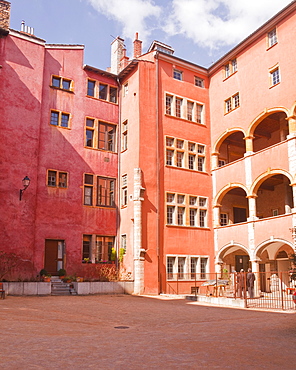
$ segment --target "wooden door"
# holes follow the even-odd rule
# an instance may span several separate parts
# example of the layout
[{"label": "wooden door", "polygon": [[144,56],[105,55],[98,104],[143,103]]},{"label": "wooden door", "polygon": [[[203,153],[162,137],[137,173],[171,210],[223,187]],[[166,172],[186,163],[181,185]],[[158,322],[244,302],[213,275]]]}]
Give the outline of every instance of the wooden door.
[{"label": "wooden door", "polygon": [[45,240],[45,256],[44,269],[49,273],[53,275],[56,275],[59,269],[63,268],[63,252],[64,241],[60,240]]}]

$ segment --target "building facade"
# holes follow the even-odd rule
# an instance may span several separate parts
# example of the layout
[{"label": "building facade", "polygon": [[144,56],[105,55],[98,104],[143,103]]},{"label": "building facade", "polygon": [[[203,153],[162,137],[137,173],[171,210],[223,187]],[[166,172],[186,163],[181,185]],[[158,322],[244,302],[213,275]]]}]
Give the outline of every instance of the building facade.
[{"label": "building facade", "polygon": [[[251,266],[255,272],[288,271],[289,256],[294,250],[296,219],[295,212],[296,138],[295,65],[294,50],[296,6],[293,2],[208,69],[175,57],[173,48],[155,40],[146,53],[142,53],[142,45],[136,33],[132,60],[128,59],[122,38],[116,38],[111,47],[111,70],[106,72],[83,64],[83,45],[48,45],[25,28],[20,32],[9,29],[9,2],[1,0],[0,72],[1,116],[1,203],[1,228],[2,250],[16,254],[22,262],[13,274],[34,275],[43,268],[54,274],[62,267],[72,274],[95,278],[99,267],[108,262],[117,264],[121,279],[134,281],[134,294],[175,293],[178,280],[178,293],[187,292],[194,282],[201,283],[214,271],[246,269]],[[21,180],[27,175],[31,183],[18,199]],[[261,280],[260,290],[268,289],[268,281]]]}]

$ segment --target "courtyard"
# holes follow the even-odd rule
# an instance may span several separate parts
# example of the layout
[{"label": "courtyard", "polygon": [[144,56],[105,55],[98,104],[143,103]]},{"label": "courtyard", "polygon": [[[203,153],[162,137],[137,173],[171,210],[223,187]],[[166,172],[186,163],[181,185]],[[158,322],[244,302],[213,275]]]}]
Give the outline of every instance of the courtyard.
[{"label": "courtyard", "polygon": [[1,369],[53,369],[57,368],[70,369],[177,369],[181,368],[194,369],[295,369],[296,322],[294,313],[282,313],[206,306],[180,299],[170,299],[166,297],[144,297],[124,295],[97,295],[95,296],[84,296],[8,297],[4,300],[0,300],[0,333]]}]

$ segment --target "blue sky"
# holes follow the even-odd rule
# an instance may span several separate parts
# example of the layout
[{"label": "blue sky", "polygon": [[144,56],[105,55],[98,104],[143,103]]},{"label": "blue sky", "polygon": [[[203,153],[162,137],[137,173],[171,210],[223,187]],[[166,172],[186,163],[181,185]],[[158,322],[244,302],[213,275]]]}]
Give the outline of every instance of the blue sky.
[{"label": "blue sky", "polygon": [[100,69],[105,69],[110,66],[110,45],[114,37],[119,36],[125,39],[128,56],[132,57],[132,43],[135,33],[139,32],[139,37],[143,42],[143,53],[147,50],[153,40],[159,40],[173,47],[177,56],[202,66],[208,67],[279,11],[291,2],[291,0],[153,0],[11,0],[11,15],[10,28],[19,30],[23,19],[26,25],[34,28],[34,34],[49,43],[66,44],[85,44],[85,63]]}]

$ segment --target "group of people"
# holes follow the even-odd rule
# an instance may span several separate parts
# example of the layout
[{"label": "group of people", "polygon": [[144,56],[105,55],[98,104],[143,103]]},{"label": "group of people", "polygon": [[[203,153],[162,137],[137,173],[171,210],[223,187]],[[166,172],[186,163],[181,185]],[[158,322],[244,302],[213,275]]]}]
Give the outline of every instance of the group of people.
[{"label": "group of people", "polygon": [[239,273],[236,274],[236,290],[238,297],[243,298],[244,298],[244,294],[246,288],[247,289],[249,297],[250,298],[254,298],[254,285],[255,279],[256,281],[255,275],[252,271],[250,267],[247,272],[246,274],[242,268]]}]

